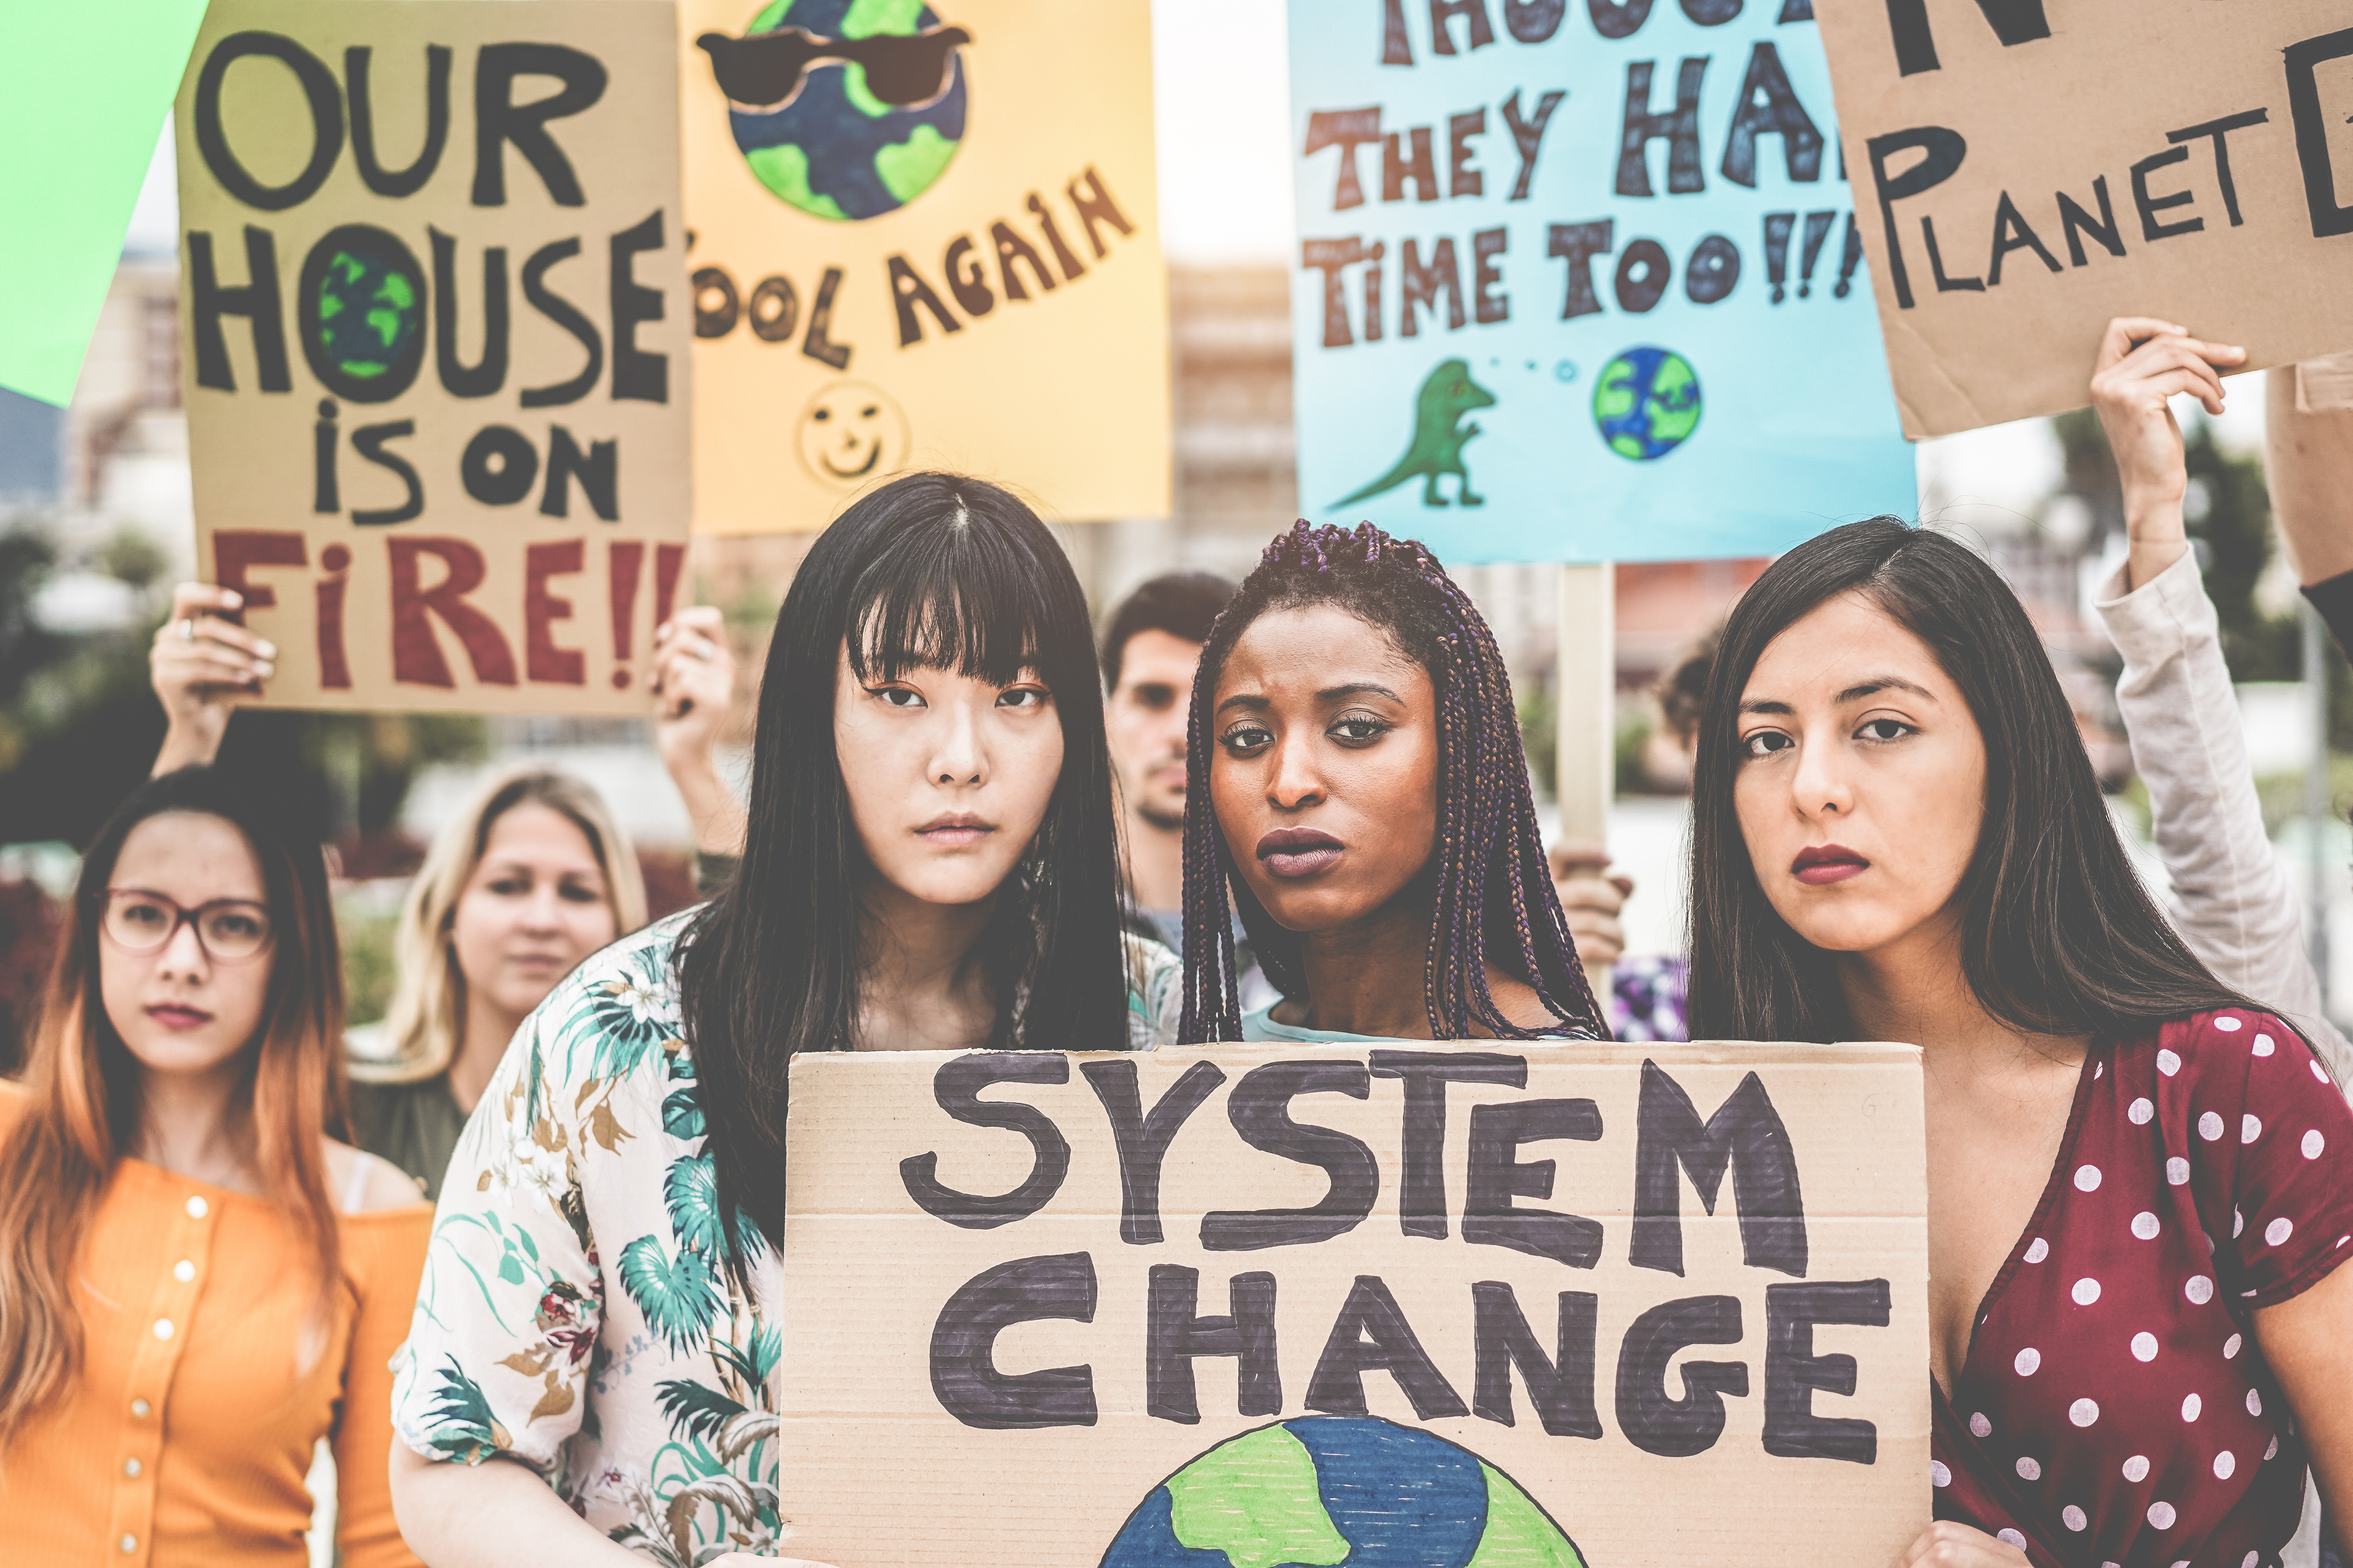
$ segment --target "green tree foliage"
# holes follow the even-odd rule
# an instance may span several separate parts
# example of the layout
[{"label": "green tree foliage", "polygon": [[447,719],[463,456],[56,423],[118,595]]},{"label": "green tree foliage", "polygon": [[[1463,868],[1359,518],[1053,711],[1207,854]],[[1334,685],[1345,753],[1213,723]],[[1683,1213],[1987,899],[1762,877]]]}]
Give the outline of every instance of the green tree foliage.
[{"label": "green tree foliage", "polygon": [[1554,797],[1557,792],[1556,711],[1555,700],[1548,682],[1531,682],[1520,695],[1516,715],[1535,791],[1546,797]]},{"label": "green tree foliage", "polygon": [[0,534],[0,822],[8,841],[57,839],[83,845],[115,803],[145,773],[164,731],[161,711],[146,685],[145,632],[66,637],[42,626],[33,615],[33,604],[58,564],[55,547],[40,531],[22,527]]},{"label": "green tree foliage", "polygon": [[[2217,441],[2211,420],[2194,414],[2183,434],[2189,483],[2184,506],[2188,532],[2198,547],[2206,590],[2217,607],[2226,659],[2234,681],[2292,680],[2302,677],[2296,615],[2267,615],[2256,601],[2256,587],[2276,548],[2265,472],[2260,456],[2230,452]],[[2097,416],[2088,408],[2060,415],[2052,422],[2063,452],[2066,489],[2087,502],[2094,518],[2094,541],[2124,531],[2121,485]]]},{"label": "green tree foliage", "polygon": [[2267,615],[2256,602],[2255,589],[2276,547],[2266,476],[2260,457],[2228,453],[2216,442],[2211,422],[2199,416],[2184,435],[2189,489],[2184,505],[2190,535],[2205,544],[2201,562],[2206,585],[2221,619],[2225,656],[2235,680],[2291,680],[2302,678],[2300,641],[2296,614]]},{"label": "green tree foliage", "polygon": [[[58,563],[55,547],[39,531],[22,527],[0,533],[0,841],[57,840],[84,845],[123,796],[147,774],[164,733],[164,715],[150,686],[147,650],[165,610],[125,631],[65,637],[43,627],[32,615],[33,602]],[[373,836],[392,826],[414,774],[428,763],[480,756],[487,740],[482,721],[470,716],[309,713],[248,710],[232,721],[219,762],[266,782],[321,839]],[[126,532],[107,542],[91,563],[145,595],[159,584],[165,564],[144,538]]]}]

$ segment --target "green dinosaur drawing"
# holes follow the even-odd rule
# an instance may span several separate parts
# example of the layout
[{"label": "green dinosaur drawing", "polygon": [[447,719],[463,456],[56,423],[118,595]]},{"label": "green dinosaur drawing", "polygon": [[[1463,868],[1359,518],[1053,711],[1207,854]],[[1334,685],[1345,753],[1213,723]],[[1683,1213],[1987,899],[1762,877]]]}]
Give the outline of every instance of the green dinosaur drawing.
[{"label": "green dinosaur drawing", "polygon": [[1495,396],[1472,379],[1467,363],[1459,357],[1440,363],[1425,380],[1417,395],[1413,435],[1407,451],[1386,474],[1333,505],[1345,507],[1398,487],[1418,474],[1423,478],[1422,504],[1440,507],[1449,504],[1438,490],[1439,476],[1451,472],[1458,479],[1457,502],[1465,507],[1483,505],[1484,498],[1473,492],[1461,456],[1466,442],[1480,433],[1480,426],[1463,418],[1470,410],[1495,405]]}]

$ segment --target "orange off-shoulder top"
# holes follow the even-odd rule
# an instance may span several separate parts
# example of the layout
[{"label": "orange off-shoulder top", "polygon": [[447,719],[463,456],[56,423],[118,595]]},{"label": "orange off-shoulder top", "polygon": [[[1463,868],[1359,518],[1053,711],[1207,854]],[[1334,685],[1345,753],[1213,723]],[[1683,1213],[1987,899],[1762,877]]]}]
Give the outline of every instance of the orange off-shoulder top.
[{"label": "orange off-shoulder top", "polygon": [[[318,1438],[330,1436],[338,1473],[338,1539],[346,1568],[415,1568],[394,1521],[388,1488],[390,1358],[407,1332],[433,1220],[429,1205],[340,1215],[343,1279],[323,1334],[309,1324],[314,1297],[304,1242],[275,1204],[126,1158],[119,1163],[80,1251],[74,1288],[83,1331],[83,1363],[72,1392],[0,1454],[0,1557],[12,1563],[202,1568],[304,1567],[312,1502],[304,1484]],[[23,1112],[24,1091],[0,1082],[0,1132]]]}]

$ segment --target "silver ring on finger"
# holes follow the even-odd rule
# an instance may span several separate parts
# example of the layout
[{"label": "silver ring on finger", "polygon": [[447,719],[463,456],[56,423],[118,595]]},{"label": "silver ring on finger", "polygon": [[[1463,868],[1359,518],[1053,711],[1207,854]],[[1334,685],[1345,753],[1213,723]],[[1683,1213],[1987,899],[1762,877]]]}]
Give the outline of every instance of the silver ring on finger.
[{"label": "silver ring on finger", "polygon": [[183,618],[178,624],[178,636],[183,642],[193,642],[195,638],[195,631],[193,618]]},{"label": "silver ring on finger", "polygon": [[691,650],[692,656],[701,661],[708,662],[715,657],[716,647],[707,640],[698,639]]}]

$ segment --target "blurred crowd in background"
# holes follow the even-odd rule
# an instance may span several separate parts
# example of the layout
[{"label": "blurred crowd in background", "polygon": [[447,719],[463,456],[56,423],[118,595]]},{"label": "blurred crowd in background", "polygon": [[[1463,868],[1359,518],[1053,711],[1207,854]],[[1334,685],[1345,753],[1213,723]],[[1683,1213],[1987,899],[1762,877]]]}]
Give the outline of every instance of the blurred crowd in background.
[{"label": "blurred crowd in background", "polygon": [[[171,132],[167,127],[71,407],[62,411],[0,389],[0,1069],[9,1061],[79,847],[155,757],[164,719],[149,686],[147,648],[177,583],[195,575],[192,505],[178,350]],[[1245,576],[1268,538],[1297,513],[1291,362],[1290,196],[1281,159],[1249,155],[1285,138],[1283,96],[1205,83],[1187,30],[1166,26],[1155,39],[1162,147],[1162,218],[1171,271],[1176,479],[1174,516],[1058,527],[1098,620],[1142,581],[1177,569]],[[353,1024],[380,1018],[392,992],[392,938],[404,888],[434,833],[491,773],[523,760],[555,765],[595,783],[641,853],[653,916],[693,901],[691,820],[653,746],[650,721],[254,712],[232,727],[225,760],[263,764],[292,781],[334,858]],[[2262,468],[2263,377],[2232,377],[2227,416],[2186,416],[2189,489],[2185,509],[2241,702],[2269,829],[2306,901],[2312,950],[2332,998],[2353,999],[2353,840],[2342,807],[2353,795],[2353,692],[2341,655],[2310,623],[2276,544]],[[2120,662],[2090,603],[2124,552],[2122,496],[2094,416],[2088,410],[1921,444],[1918,515],[1982,549],[2024,599],[2049,647],[2129,839],[2146,848],[2147,822],[2112,696]],[[1716,561],[1617,567],[1618,793],[1607,850],[1637,888],[1623,912],[1629,956],[1683,951],[1681,864],[1689,762],[1676,734],[1672,677],[1765,563]],[[1450,564],[1488,618],[1512,671],[1539,803],[1552,795],[1557,567]],[[696,540],[686,601],[722,609],[739,669],[755,670],[807,535]],[[745,680],[718,752],[723,770],[742,769],[754,684]],[[1272,58],[1250,67],[1274,85],[1284,65]]]},{"label": "blurred crowd in background", "polygon": [[[194,573],[170,253],[133,251],[118,275],[74,406],[62,412],[0,390],[0,1060],[11,1059],[79,848],[153,759],[164,720],[149,686],[147,648],[177,583]],[[318,834],[333,847],[353,1023],[380,1019],[392,988],[392,938],[402,893],[434,831],[491,772],[526,759],[559,766],[596,783],[640,850],[653,916],[694,901],[690,819],[651,743],[651,721],[252,712],[232,728],[226,756],[295,777]],[[2228,421],[2189,418],[2188,515],[2241,701],[2269,827],[2324,934],[2333,905],[2347,899],[2344,796],[2353,794],[2353,685],[2333,644],[2306,644],[2295,580],[2277,553],[2261,461],[2261,377],[2234,378]],[[1059,528],[1099,618],[1145,578],[1179,568],[1245,575],[1268,535],[1294,511],[1287,279],[1278,267],[1180,267],[1175,274],[1176,516]],[[2116,652],[2089,610],[2090,594],[2123,552],[2121,496],[2096,419],[2087,411],[1924,445],[1920,513],[1984,550],[2029,605],[2076,707],[2084,736],[2129,835],[2145,843],[2147,817],[2115,710]],[[1630,954],[1681,950],[1680,864],[1688,771],[1673,676],[1765,563],[1724,561],[1618,567],[1618,793],[1609,851],[1638,887],[1624,913]],[[1474,564],[1458,574],[1488,618],[1511,665],[1539,802],[1552,794],[1556,567]],[[696,599],[723,609],[739,668],[754,671],[806,536],[698,540],[691,565]],[[750,736],[752,683],[743,683],[720,753],[723,767],[742,767]],[[2316,947],[2325,981],[2353,962],[2353,942]]]}]

